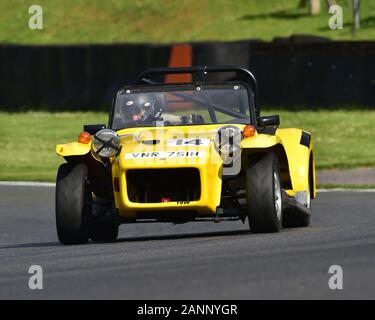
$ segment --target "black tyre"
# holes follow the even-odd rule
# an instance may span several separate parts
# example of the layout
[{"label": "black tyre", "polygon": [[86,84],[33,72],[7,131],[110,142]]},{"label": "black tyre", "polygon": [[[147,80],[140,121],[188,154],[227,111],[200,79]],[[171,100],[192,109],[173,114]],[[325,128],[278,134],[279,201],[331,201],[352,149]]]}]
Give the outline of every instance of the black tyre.
[{"label": "black tyre", "polygon": [[282,209],[281,186],[278,161],[276,155],[272,153],[269,153],[258,161],[250,165],[246,172],[247,196],[247,205],[249,225],[252,232],[255,233],[278,232],[280,230],[282,223]]},{"label": "black tyre", "polygon": [[87,224],[87,208],[84,203],[87,199],[86,183],[87,169],[86,165],[82,164],[73,165],[66,163],[60,166],[58,171],[56,185],[56,196],[55,200],[56,208],[56,221],[57,233],[59,241],[64,244],[83,244],[88,242],[89,238]]},{"label": "black tyre", "polygon": [[113,223],[95,223],[89,226],[89,237],[90,237],[92,241],[99,242],[113,242],[117,239],[119,230],[119,226],[117,224]]}]

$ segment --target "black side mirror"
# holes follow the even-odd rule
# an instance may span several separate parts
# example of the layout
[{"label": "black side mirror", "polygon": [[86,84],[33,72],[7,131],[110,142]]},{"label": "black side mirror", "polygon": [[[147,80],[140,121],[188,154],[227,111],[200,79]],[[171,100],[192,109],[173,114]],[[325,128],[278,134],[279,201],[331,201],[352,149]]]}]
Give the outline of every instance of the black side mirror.
[{"label": "black side mirror", "polygon": [[104,124],[94,124],[90,125],[84,125],[83,130],[91,134],[92,135],[94,135],[99,131],[106,128],[106,125]]},{"label": "black side mirror", "polygon": [[259,117],[258,120],[258,126],[260,127],[264,127],[279,126],[280,124],[280,120],[279,115],[270,115],[272,116],[267,116]]}]

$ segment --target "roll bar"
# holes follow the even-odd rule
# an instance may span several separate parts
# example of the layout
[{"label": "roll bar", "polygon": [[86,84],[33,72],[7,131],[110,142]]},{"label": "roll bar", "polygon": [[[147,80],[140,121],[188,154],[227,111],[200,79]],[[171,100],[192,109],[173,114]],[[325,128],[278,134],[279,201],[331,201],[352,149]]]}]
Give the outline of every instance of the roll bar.
[{"label": "roll bar", "polygon": [[189,73],[193,75],[193,82],[199,81],[204,83],[207,74],[218,73],[236,73],[236,80],[241,81],[247,84],[252,90],[254,94],[254,107],[257,114],[259,114],[259,109],[257,103],[257,83],[255,78],[253,74],[248,70],[243,67],[235,65],[230,65],[226,66],[195,66],[191,67],[171,68],[154,68],[148,69],[138,75],[133,85],[149,84],[153,83],[150,78],[154,75],[181,74],[185,74]]}]

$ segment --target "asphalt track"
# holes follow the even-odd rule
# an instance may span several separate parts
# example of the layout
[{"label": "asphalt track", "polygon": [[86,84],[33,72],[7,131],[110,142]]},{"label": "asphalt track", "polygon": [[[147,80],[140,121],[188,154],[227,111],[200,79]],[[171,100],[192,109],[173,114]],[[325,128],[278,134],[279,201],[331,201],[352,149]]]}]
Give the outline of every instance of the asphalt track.
[{"label": "asphalt track", "polygon": [[[135,224],[122,226],[119,241],[111,244],[93,244],[74,246],[62,246],[57,242],[54,222],[54,187],[44,187],[0,186],[0,299],[71,299],[75,298],[160,299],[375,299],[375,227],[374,192],[337,192],[321,193],[315,202],[311,227],[298,229],[286,229],[277,234],[250,234],[246,223],[192,223],[180,225],[164,224]],[[29,290],[28,285],[28,268],[32,265],[42,265],[44,275],[43,290]],[[343,269],[343,290],[331,290],[328,286],[329,275],[328,270],[331,265],[340,265]]]}]

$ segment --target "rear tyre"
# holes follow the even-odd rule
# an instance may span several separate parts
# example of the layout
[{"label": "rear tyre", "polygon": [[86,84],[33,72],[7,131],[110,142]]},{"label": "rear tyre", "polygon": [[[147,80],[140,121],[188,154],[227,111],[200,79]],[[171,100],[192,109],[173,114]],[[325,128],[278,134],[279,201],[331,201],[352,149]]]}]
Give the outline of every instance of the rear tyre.
[{"label": "rear tyre", "polygon": [[61,243],[69,245],[87,243],[89,239],[88,233],[87,222],[88,210],[85,201],[87,198],[86,182],[87,172],[87,166],[83,164],[72,165],[72,164],[65,163],[59,167],[57,175],[55,201],[56,225],[58,238]]},{"label": "rear tyre", "polygon": [[282,223],[282,209],[281,186],[278,161],[276,155],[272,153],[269,153],[258,161],[250,166],[246,172],[247,198],[247,210],[250,229],[254,233],[260,233],[277,232],[280,230]]},{"label": "rear tyre", "polygon": [[117,224],[111,223],[95,223],[89,227],[89,236],[93,242],[112,242],[116,241],[117,237],[118,237],[119,227]]}]

